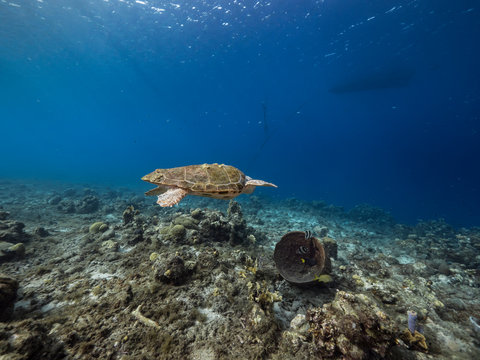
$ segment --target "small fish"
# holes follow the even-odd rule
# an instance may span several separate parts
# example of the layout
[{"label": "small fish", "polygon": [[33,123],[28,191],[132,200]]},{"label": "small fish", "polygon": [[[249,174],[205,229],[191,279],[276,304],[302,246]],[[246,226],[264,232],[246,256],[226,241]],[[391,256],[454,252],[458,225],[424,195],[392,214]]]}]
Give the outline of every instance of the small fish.
[{"label": "small fish", "polygon": [[309,250],[306,246],[301,245],[303,246],[301,246],[297,249],[296,254],[301,255],[306,254],[310,251]]},{"label": "small fish", "polygon": [[315,251],[313,247],[313,235],[311,231],[307,230],[305,232],[305,238],[306,240],[310,240],[309,245],[309,246],[302,245],[297,248],[296,253],[298,255],[302,255],[301,259],[301,262],[309,266],[313,266],[317,264],[317,262],[314,257],[310,257],[304,256],[303,255],[310,255],[315,253]]}]

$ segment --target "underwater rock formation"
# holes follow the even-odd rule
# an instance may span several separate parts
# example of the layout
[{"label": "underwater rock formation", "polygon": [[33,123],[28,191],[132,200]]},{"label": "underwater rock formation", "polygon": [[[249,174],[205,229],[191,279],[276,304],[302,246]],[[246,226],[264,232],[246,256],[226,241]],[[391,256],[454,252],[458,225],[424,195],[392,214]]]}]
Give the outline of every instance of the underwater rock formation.
[{"label": "underwater rock formation", "polygon": [[313,336],[313,340],[321,357],[338,359],[342,357],[353,360],[367,359],[384,357],[391,346],[395,345],[395,336],[396,330],[393,322],[377,305],[372,299],[362,294],[355,294],[342,291],[338,291],[333,301],[320,308],[315,308],[307,311],[306,317],[310,325],[310,330]]},{"label": "underwater rock formation", "polygon": [[201,220],[199,224],[199,235],[201,242],[210,241],[228,242],[230,237],[230,225],[227,219],[221,212],[217,211],[210,211],[206,212],[202,211],[201,216]]},{"label": "underwater rock formation", "polygon": [[231,200],[227,212],[227,216],[218,211],[194,209],[191,213],[191,218],[195,219],[194,226],[196,229],[192,235],[195,243],[200,243],[212,241],[219,242],[227,242],[233,245],[246,244],[254,239],[263,238],[263,234],[248,226],[244,218],[240,205],[235,201]]},{"label": "underwater rock formation", "polygon": [[9,260],[15,258],[22,258],[25,254],[25,247],[23,243],[30,241],[31,235],[27,234],[23,230],[25,226],[22,222],[11,220],[0,220],[0,261],[5,260]]},{"label": "underwater rock formation", "polygon": [[91,195],[87,195],[82,199],[76,207],[77,212],[81,214],[87,214],[92,213],[98,210],[100,205],[100,202],[97,196]]},{"label": "underwater rock formation", "polygon": [[24,256],[26,251],[25,247],[23,243],[19,243],[15,244],[7,242],[0,241],[0,261],[3,260],[8,260],[16,258],[20,258]]},{"label": "underwater rock formation", "polygon": [[[1,210],[0,209],[0,220],[6,220],[10,214],[9,213],[9,212]],[[0,208],[1,209],[1,206]]]},{"label": "underwater rock formation", "polygon": [[229,240],[231,244],[240,244],[246,239],[247,235],[247,228],[246,221],[243,216],[241,208],[238,202],[231,200],[227,211],[227,218],[230,224],[230,233]]},{"label": "underwater rock formation", "polygon": [[191,272],[191,270],[187,268],[184,261],[181,257],[177,255],[173,255],[166,259],[158,257],[156,258],[153,266],[155,278],[163,282],[178,285],[182,284],[188,277]]},{"label": "underwater rock formation", "polygon": [[168,241],[172,241],[178,243],[183,242],[181,241],[185,238],[186,232],[185,226],[184,226],[180,224],[173,224],[173,223],[169,226],[165,227],[160,230],[160,232],[163,236],[163,239]]},{"label": "underwater rock formation", "polygon": [[64,344],[57,340],[50,334],[50,330],[48,326],[39,323],[31,319],[23,321],[10,324],[4,324],[0,323],[0,351],[8,355],[0,356],[3,359],[47,359],[58,360],[67,358],[64,348]]},{"label": "underwater rock formation", "polygon": [[374,223],[381,226],[391,226],[395,225],[395,221],[391,214],[382,209],[364,204],[354,206],[347,214],[347,217],[355,221],[367,223]]},{"label": "underwater rock formation", "polygon": [[0,220],[0,241],[15,243],[26,242],[30,240],[30,236],[24,230],[25,225],[24,223],[12,220]]},{"label": "underwater rock formation", "polygon": [[13,310],[13,305],[16,298],[16,294],[18,287],[18,282],[14,279],[4,274],[0,273],[0,321],[6,321],[10,316]]},{"label": "underwater rock formation", "polygon": [[65,199],[57,203],[54,204],[57,205],[57,210],[62,213],[66,214],[70,214],[75,213],[76,207],[75,209],[75,204],[73,200]]},{"label": "underwater rock formation", "polygon": [[83,198],[76,200],[71,196],[63,197],[57,194],[50,197],[47,201],[48,204],[56,206],[57,210],[62,213],[69,214],[75,213],[84,214],[88,214],[93,213],[99,210],[100,206],[100,200],[94,191],[87,189]]},{"label": "underwater rock formation", "polygon": [[145,240],[144,233],[145,219],[140,214],[138,210],[135,210],[133,206],[128,206],[123,212],[123,225],[124,230],[122,236],[122,242],[130,245],[134,245],[141,242]]},{"label": "underwater rock formation", "polygon": [[46,237],[50,235],[49,231],[47,230],[43,227],[38,227],[34,229],[34,234],[41,238]]},{"label": "underwater rock formation", "polygon": [[56,194],[54,195],[53,195],[47,199],[47,203],[50,205],[57,205],[62,201],[62,197],[60,195]]},{"label": "underwater rock formation", "polygon": [[125,209],[122,214],[123,221],[124,225],[128,225],[129,224],[133,221],[135,216],[139,214],[139,211],[135,209],[131,204],[130,206]]}]

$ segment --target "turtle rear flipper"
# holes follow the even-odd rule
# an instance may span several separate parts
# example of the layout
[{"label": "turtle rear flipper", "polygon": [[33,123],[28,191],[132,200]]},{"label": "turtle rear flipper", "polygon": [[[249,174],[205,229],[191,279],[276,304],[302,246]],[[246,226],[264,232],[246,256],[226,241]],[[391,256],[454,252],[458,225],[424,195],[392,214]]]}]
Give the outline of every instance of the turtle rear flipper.
[{"label": "turtle rear flipper", "polygon": [[246,183],[245,185],[248,186],[248,185],[259,186],[265,186],[278,188],[277,187],[275,184],[271,183],[261,180],[249,179]]},{"label": "turtle rear flipper", "polygon": [[162,207],[170,207],[176,204],[182,200],[188,193],[186,190],[179,188],[172,188],[167,190],[167,191],[160,195],[158,195],[157,204],[158,204]]},{"label": "turtle rear flipper", "polygon": [[273,187],[277,188],[277,186],[271,183],[261,180],[257,180],[247,177],[247,182],[246,180],[245,186],[242,193],[247,194],[251,194],[255,190],[256,186],[264,186]]}]

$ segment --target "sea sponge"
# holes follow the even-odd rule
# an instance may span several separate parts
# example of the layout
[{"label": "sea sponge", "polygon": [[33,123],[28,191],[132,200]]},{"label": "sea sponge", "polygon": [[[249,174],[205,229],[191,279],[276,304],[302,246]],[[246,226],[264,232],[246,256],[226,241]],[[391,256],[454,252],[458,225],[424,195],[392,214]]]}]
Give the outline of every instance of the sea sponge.
[{"label": "sea sponge", "polygon": [[284,235],[279,242],[275,245],[274,258],[275,264],[281,276],[292,284],[303,285],[308,285],[315,284],[319,276],[329,272],[330,268],[325,266],[327,263],[330,264],[329,258],[327,258],[324,247],[319,240],[302,231],[293,231]]}]

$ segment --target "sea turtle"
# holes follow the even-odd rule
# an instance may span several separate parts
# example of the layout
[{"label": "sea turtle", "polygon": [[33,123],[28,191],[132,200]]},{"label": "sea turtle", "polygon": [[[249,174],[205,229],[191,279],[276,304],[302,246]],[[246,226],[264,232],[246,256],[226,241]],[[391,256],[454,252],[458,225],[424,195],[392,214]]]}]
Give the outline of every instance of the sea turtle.
[{"label": "sea turtle", "polygon": [[158,186],[144,194],[148,196],[158,195],[157,203],[163,207],[172,206],[178,203],[187,195],[194,195],[222,199],[231,199],[243,193],[247,194],[251,194],[254,190],[256,186],[266,186],[277,187],[276,185],[260,180],[254,180],[247,176],[240,170],[232,166],[214,163],[214,164],[191,165],[167,169],[158,169],[146,175],[141,179]]}]

